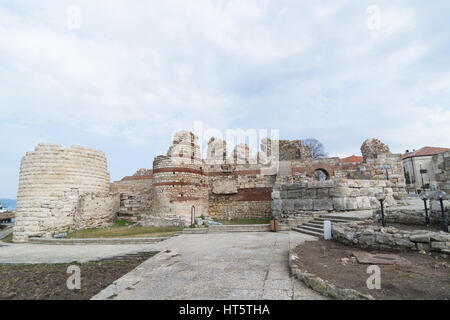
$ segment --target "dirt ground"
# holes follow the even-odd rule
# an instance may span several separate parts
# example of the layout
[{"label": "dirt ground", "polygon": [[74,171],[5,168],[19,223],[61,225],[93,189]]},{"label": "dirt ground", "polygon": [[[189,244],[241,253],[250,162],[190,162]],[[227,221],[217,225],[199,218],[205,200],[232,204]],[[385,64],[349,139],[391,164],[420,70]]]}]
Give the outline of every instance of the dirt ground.
[{"label": "dirt ground", "polygon": [[[352,251],[362,251],[376,253],[372,251],[368,251],[358,248],[344,245],[334,241],[322,241],[307,242],[297,247],[295,251],[299,257],[297,263],[300,269],[309,271],[321,278],[327,280],[341,288],[352,288],[362,293],[372,295],[375,299],[386,300],[450,300],[450,259],[437,254],[422,254],[414,252],[401,252],[397,254],[411,262],[410,266],[388,265],[379,265],[381,272],[381,290],[369,290],[365,282],[371,274],[367,273],[368,264],[359,264],[352,256]],[[377,254],[393,252],[376,251]]]},{"label": "dirt ground", "polygon": [[[81,264],[76,262],[68,264],[47,264],[25,265],[0,265],[0,300],[87,300],[130,271],[156,253],[156,252],[143,253]],[[81,290],[69,290],[66,285],[67,279],[72,275],[67,273],[67,268],[71,265],[78,265],[81,270]]]}]

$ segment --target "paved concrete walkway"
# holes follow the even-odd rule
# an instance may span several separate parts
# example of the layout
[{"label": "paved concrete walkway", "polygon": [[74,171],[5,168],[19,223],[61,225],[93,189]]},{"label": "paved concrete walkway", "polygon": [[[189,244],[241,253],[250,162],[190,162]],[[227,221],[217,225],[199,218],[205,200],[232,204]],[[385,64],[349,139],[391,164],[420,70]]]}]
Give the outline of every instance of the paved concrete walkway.
[{"label": "paved concrete walkway", "polygon": [[202,300],[221,299],[325,299],[306,287],[298,280],[290,276],[288,264],[288,249],[306,240],[315,240],[316,238],[295,232],[283,232],[277,233],[261,232],[255,233],[195,234],[178,236],[151,246],[161,252],[115,282],[92,299],[197,299]]}]

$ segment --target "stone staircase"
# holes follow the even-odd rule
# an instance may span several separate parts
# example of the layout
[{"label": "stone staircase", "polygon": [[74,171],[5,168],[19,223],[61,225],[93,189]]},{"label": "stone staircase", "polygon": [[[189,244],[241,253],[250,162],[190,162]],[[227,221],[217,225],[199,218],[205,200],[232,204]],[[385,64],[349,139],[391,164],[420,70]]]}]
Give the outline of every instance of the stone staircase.
[{"label": "stone staircase", "polygon": [[324,214],[306,223],[297,226],[291,229],[294,231],[318,237],[318,238],[322,239],[324,234],[324,221],[329,220],[332,224],[339,223],[349,223],[347,222],[362,220],[361,218],[351,217],[340,216],[328,215]]}]

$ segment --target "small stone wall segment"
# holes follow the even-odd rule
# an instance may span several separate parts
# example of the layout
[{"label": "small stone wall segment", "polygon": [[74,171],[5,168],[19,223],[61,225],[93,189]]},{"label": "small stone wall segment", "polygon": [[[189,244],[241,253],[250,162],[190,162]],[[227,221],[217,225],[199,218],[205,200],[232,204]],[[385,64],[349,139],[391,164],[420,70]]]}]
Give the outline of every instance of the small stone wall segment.
[{"label": "small stone wall segment", "polygon": [[120,195],[120,207],[118,213],[118,218],[134,222],[142,222],[152,209],[153,184],[152,175],[146,175],[138,176],[134,175],[134,176],[112,183],[111,188],[112,192],[119,193]]},{"label": "small stone wall segment", "polygon": [[[73,146],[69,148],[64,148],[58,144],[39,144],[33,152],[29,152],[22,158],[20,170],[17,204],[13,241],[18,242],[25,242],[31,237],[51,236],[52,234],[75,227],[74,217],[77,211],[80,196],[89,193],[101,195],[108,195],[110,191],[110,178],[107,168],[106,158],[103,152],[80,146]],[[103,213],[98,216],[100,220],[104,217]],[[89,219],[93,218],[91,214]]]},{"label": "small stone wall segment", "polygon": [[[425,225],[425,209],[411,209],[403,207],[392,207],[390,208],[386,208],[384,212],[386,222],[395,223],[406,224],[421,225]],[[428,213],[430,219],[430,223],[437,225],[442,223],[442,216],[440,206],[438,201],[432,203],[435,205],[433,207],[439,210],[432,209],[429,205],[429,202],[427,202],[428,208],[429,208]],[[373,213],[373,217],[378,221],[381,221],[381,209],[376,209]],[[448,214],[448,208],[445,214]]]},{"label": "small stone wall segment", "polygon": [[353,289],[344,288],[340,288],[326,280],[323,279],[305,270],[301,270],[295,262],[298,258],[293,249],[289,249],[289,265],[291,272],[291,274],[299,280],[305,283],[305,285],[309,287],[320,294],[324,296],[339,300],[376,300],[370,295],[366,295],[359,292]]},{"label": "small stone wall segment", "polygon": [[447,254],[450,253],[450,234],[442,232],[432,232],[424,230],[410,231],[402,231],[392,227],[385,228],[373,226],[367,226],[365,222],[354,222],[347,224],[332,224],[332,231],[333,239],[346,244],[357,246],[365,249],[386,250],[405,250],[430,251],[434,251]]},{"label": "small stone wall segment", "polygon": [[231,171],[227,173],[215,166],[208,168],[209,192],[208,200],[209,202],[209,216],[219,219],[236,219],[259,218],[269,218],[271,215],[271,197],[272,187],[275,182],[276,175],[265,175],[261,173],[261,165],[230,165]]},{"label": "small stone wall segment", "polygon": [[[450,151],[436,155],[432,158],[434,173],[435,171],[435,179],[437,183],[437,189],[445,191],[449,196],[450,194]],[[450,196],[446,198],[450,200]]]},{"label": "small stone wall segment", "polygon": [[209,213],[212,218],[223,219],[236,219],[259,218],[271,218],[271,198],[272,188],[256,188],[254,189],[240,189],[234,194],[215,194],[210,191],[209,198]]},{"label": "small stone wall segment", "polygon": [[97,194],[89,193],[80,196],[78,202],[74,217],[74,221],[75,229],[96,228],[103,228],[113,225],[116,215],[120,208],[120,195],[117,193],[111,194]]},{"label": "small stone wall segment", "polygon": [[306,182],[289,185],[277,185],[273,188],[272,199],[272,210],[275,216],[283,219],[294,218],[299,215],[311,214],[318,211],[347,211],[378,208],[380,206],[379,202],[375,197],[376,193],[384,192],[387,196],[385,203],[386,207],[396,205],[395,195],[392,182],[384,180],[359,180],[337,179],[319,182],[317,181]]}]

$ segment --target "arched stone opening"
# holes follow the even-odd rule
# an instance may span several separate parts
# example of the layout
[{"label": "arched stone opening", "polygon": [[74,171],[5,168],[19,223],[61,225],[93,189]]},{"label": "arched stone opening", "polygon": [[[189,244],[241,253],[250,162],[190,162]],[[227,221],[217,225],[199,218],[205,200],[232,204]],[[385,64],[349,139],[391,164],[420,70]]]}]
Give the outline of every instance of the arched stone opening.
[{"label": "arched stone opening", "polygon": [[324,169],[320,169],[320,168],[315,170],[312,176],[313,179],[317,181],[324,181],[329,180],[330,176],[328,172]]},{"label": "arched stone opening", "polygon": [[[332,177],[334,176],[334,172],[333,167],[327,165],[322,163],[308,167],[307,176],[313,178],[318,181],[323,181],[328,180]],[[326,175],[326,180],[320,180],[315,178],[319,176],[318,178],[324,179]]]}]

